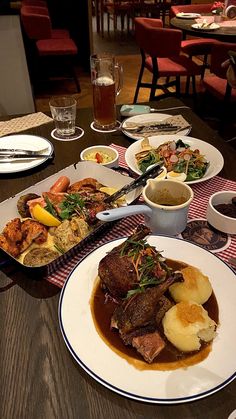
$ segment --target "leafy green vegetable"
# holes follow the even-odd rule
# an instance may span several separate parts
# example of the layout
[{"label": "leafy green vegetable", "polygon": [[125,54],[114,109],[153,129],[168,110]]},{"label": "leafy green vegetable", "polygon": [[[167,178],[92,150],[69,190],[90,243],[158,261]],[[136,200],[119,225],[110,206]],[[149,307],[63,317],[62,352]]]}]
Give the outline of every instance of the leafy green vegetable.
[{"label": "leafy green vegetable", "polygon": [[143,159],[139,161],[138,166],[142,173],[145,173],[147,169],[149,166],[158,162],[161,160],[159,156],[159,155],[152,151],[150,151],[147,156],[143,158]]},{"label": "leafy green vegetable", "polygon": [[176,148],[186,148],[186,149],[190,147],[190,145],[185,143],[180,139],[176,141]]},{"label": "leafy green vegetable", "polygon": [[206,172],[208,165],[206,162],[202,167],[195,168],[190,166],[189,165],[186,181],[192,181],[197,180],[202,178]]},{"label": "leafy green vegetable", "polygon": [[60,216],[62,220],[71,218],[71,217],[74,213],[81,214],[81,212],[85,206],[85,203],[82,197],[78,194],[68,194],[70,195],[66,195],[64,200],[62,201],[60,205],[59,205],[61,210],[60,215]]}]

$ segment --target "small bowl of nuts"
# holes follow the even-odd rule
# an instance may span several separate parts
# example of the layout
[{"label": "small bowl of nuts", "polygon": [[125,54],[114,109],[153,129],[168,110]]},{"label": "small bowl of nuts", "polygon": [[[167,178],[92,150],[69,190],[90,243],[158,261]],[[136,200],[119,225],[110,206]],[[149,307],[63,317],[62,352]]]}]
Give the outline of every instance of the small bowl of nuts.
[{"label": "small bowl of nuts", "polygon": [[212,226],[218,230],[224,232],[228,234],[236,234],[236,191],[221,191],[217,192],[210,197],[207,209],[206,216],[208,222]]}]

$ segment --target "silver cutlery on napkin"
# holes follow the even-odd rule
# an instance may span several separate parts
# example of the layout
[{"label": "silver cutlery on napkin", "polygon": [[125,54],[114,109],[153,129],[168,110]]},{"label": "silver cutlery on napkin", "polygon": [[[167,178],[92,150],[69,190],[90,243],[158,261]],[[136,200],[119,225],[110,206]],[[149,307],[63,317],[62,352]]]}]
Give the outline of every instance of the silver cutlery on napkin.
[{"label": "silver cutlery on napkin", "polygon": [[180,126],[174,125],[167,123],[160,123],[158,124],[154,124],[149,126],[147,125],[134,126],[134,127],[128,126],[130,127],[124,126],[121,128],[125,130],[125,131],[133,133],[138,133],[140,134],[145,132],[160,131],[175,131],[181,128]]}]

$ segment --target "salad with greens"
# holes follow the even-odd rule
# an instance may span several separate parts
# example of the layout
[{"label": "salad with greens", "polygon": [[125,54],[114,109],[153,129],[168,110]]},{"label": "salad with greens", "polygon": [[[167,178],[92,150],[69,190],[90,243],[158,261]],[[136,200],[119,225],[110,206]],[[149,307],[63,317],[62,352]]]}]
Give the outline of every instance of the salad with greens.
[{"label": "salad with greens", "polygon": [[185,181],[194,181],[202,178],[205,174],[209,165],[209,164],[204,155],[202,155],[198,149],[191,149],[190,146],[180,139],[176,141],[169,141],[162,144],[158,148],[153,148],[145,142],[145,145],[141,152],[135,154],[137,165],[141,172],[145,173],[148,167],[153,164],[158,163],[163,164],[167,170],[167,172],[184,173],[186,176]]}]

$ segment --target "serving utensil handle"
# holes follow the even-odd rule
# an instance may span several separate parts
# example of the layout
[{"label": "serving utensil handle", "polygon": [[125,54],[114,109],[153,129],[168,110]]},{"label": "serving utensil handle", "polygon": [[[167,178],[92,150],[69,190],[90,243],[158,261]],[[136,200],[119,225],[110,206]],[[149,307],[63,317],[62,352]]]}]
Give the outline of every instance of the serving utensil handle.
[{"label": "serving utensil handle", "polygon": [[133,190],[141,186],[145,185],[148,179],[157,177],[162,171],[163,170],[161,165],[157,164],[155,165],[154,165],[143,174],[140,176],[135,180],[129,184],[124,186],[118,191],[108,197],[104,200],[105,203],[109,203],[113,202],[122,196],[127,194],[131,192]]}]

